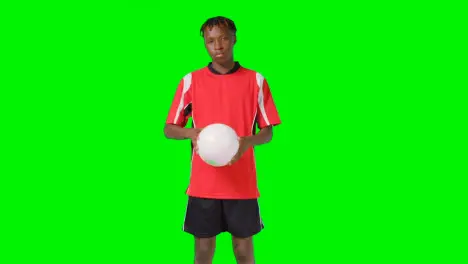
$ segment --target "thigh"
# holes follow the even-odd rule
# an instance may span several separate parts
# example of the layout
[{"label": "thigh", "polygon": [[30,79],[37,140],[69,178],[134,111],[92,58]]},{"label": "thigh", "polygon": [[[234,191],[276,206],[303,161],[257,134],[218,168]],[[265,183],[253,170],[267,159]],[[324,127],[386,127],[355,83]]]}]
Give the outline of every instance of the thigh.
[{"label": "thigh", "polygon": [[184,222],[184,231],[193,235],[198,238],[208,238],[213,237],[217,235],[223,231],[223,224],[222,205],[221,200],[192,197],[189,197],[188,202],[186,214]]},{"label": "thigh", "polygon": [[225,219],[227,231],[235,237],[242,238],[247,238],[252,236],[260,232],[264,227],[260,215],[259,209],[259,205],[257,199],[249,199],[247,200],[223,200],[223,211]]}]

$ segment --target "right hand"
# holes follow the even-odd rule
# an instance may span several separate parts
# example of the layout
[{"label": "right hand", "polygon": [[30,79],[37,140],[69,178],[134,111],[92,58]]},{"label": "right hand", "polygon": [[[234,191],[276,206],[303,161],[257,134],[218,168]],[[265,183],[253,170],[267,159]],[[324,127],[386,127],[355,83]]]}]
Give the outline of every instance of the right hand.
[{"label": "right hand", "polygon": [[198,136],[202,129],[200,128],[189,128],[187,132],[187,138],[192,140],[192,142],[195,152],[198,153],[198,148],[197,144]]}]

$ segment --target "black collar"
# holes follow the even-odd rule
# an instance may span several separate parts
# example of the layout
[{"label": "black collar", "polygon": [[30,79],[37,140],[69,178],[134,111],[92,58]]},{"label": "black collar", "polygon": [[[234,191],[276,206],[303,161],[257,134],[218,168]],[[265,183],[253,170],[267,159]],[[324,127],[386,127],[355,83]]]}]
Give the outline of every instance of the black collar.
[{"label": "black collar", "polygon": [[[241,67],[239,63],[240,62],[235,62],[235,64],[233,68],[225,74],[231,74],[236,72]],[[211,61],[208,65],[208,69],[214,74],[220,75],[224,75],[223,74],[215,70],[212,65],[212,63]]]}]

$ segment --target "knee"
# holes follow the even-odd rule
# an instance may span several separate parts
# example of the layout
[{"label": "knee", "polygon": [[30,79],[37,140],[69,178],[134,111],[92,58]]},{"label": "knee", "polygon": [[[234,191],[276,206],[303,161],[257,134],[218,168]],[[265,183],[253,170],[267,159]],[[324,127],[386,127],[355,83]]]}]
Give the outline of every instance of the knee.
[{"label": "knee", "polygon": [[195,253],[195,257],[198,262],[201,263],[209,263],[212,259],[214,255],[214,248],[208,247],[204,247],[202,248],[198,248]]},{"label": "knee", "polygon": [[195,258],[198,264],[199,263],[211,263],[211,261],[214,255],[215,245],[214,241],[210,240],[201,239],[197,241],[197,243],[195,253]]},{"label": "knee", "polygon": [[246,252],[238,251],[240,252],[236,252],[235,256],[237,263],[246,263],[252,259],[252,257],[249,253],[245,251]]},{"label": "knee", "polygon": [[252,252],[246,248],[244,249],[240,248],[236,250],[235,251],[235,256],[238,263],[245,263],[251,260],[253,256]]},{"label": "knee", "polygon": [[236,241],[234,247],[234,252],[236,259],[238,263],[251,263],[249,262],[253,260],[253,249],[252,242],[249,240],[246,240],[242,241]]}]

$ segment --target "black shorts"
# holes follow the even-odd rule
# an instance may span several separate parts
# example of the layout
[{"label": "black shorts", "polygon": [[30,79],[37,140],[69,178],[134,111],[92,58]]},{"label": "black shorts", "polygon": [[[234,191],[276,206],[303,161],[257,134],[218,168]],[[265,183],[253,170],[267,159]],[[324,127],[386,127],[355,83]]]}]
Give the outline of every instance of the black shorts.
[{"label": "black shorts", "polygon": [[191,197],[189,195],[183,230],[199,238],[206,238],[213,237],[223,232],[230,232],[234,237],[245,238],[255,235],[260,232],[264,227],[263,223],[260,217],[259,207],[257,199],[239,200],[225,200]]}]

